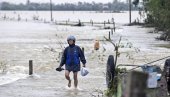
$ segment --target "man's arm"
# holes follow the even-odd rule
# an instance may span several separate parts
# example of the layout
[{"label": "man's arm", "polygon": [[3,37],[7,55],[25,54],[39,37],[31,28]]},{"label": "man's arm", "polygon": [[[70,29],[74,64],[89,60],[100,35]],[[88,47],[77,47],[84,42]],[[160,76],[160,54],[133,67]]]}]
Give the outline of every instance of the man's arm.
[{"label": "man's arm", "polygon": [[60,67],[62,67],[66,62],[66,49],[65,49],[62,56],[60,64],[59,68]]},{"label": "man's arm", "polygon": [[79,46],[79,52],[80,56],[79,54],[81,62],[83,63],[83,67],[87,66],[86,65],[86,60],[84,54],[84,53],[81,49]]}]

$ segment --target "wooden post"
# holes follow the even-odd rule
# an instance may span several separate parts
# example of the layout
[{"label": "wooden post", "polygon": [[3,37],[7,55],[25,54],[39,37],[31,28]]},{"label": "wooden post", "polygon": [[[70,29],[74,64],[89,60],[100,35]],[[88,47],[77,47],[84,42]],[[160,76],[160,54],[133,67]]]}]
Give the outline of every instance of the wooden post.
[{"label": "wooden post", "polygon": [[113,36],[113,28],[111,28],[111,33]]},{"label": "wooden post", "polygon": [[106,21],[104,21],[104,29],[106,25]]},{"label": "wooden post", "polygon": [[51,21],[53,21],[53,15],[52,10],[53,12],[52,4],[52,0],[50,0],[50,7],[51,17]]},{"label": "wooden post", "polygon": [[93,19],[91,23],[92,23],[92,27],[93,25]]},{"label": "wooden post", "polygon": [[108,24],[110,24],[110,20],[108,18]]},{"label": "wooden post", "polygon": [[132,72],[130,72],[128,76],[126,88],[125,93],[127,93],[123,95],[126,95],[126,97],[146,97],[146,92],[147,84],[148,74],[146,73],[134,71]]},{"label": "wooden post", "polygon": [[114,23],[114,18],[112,18],[112,22]]},{"label": "wooden post", "polygon": [[91,18],[90,22],[93,27],[93,20]]},{"label": "wooden post", "polygon": [[110,35],[111,37],[110,33],[111,34],[109,30],[109,40],[111,39]]},{"label": "wooden post", "polygon": [[33,61],[31,60],[29,60],[29,75],[32,75],[33,73]]},{"label": "wooden post", "polygon": [[113,24],[114,33],[116,29],[115,25],[115,21]]},{"label": "wooden post", "polygon": [[129,24],[131,24],[131,13],[132,7],[131,2],[133,1],[129,0]]}]

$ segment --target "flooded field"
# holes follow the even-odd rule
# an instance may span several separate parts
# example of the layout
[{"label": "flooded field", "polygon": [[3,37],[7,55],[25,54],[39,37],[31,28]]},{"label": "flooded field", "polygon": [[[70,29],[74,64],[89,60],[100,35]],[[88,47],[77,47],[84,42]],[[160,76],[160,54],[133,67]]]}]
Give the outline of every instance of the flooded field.
[{"label": "flooded field", "polygon": [[[50,13],[48,12],[4,12],[0,12],[0,17],[5,15],[10,18],[17,18],[18,14],[20,14],[24,20],[27,18],[29,21],[4,20],[1,18],[0,23],[0,58],[1,72],[3,72],[0,76],[0,94],[4,97],[68,97],[91,97],[95,90],[106,90],[105,77],[106,65],[107,59],[110,54],[114,54],[114,50],[113,45],[106,41],[103,36],[108,37],[108,33],[110,30],[105,30],[98,27],[92,26],[75,27],[73,26],[64,26],[45,23],[35,21],[31,21],[33,16],[38,14],[40,18],[45,19],[48,21]],[[159,45],[169,46],[169,42],[161,41],[154,39],[159,36],[159,34],[147,33],[155,30],[152,28],[143,28],[139,26],[123,26],[123,24],[128,23],[128,17],[126,18],[124,17],[129,15],[126,13],[106,13],[84,12],[67,12],[67,16],[64,12],[54,12],[54,19],[57,21],[61,21],[65,20],[70,19],[70,21],[78,21],[78,19],[84,21],[88,21],[92,19],[97,22],[101,22],[109,20],[114,17],[116,24],[117,28],[115,33],[111,37],[114,42],[118,42],[120,36],[122,36],[122,40],[121,42],[124,47],[120,48],[120,52],[121,54],[118,60],[118,64],[132,64],[141,65],[146,63],[163,57],[170,56],[170,49]],[[80,46],[85,48],[85,54],[87,61],[87,67],[90,73],[88,76],[84,77],[79,76],[79,90],[70,90],[66,88],[67,82],[64,76],[64,72],[56,72],[55,69],[59,65],[62,49],[68,45],[66,39],[70,35],[74,35],[77,39],[76,44]],[[34,68],[34,74],[32,77],[28,76],[28,64],[29,60],[33,60]],[[100,51],[94,51],[93,49],[95,39],[100,40]],[[133,12],[133,20],[139,17],[138,12]],[[164,59],[162,62],[154,63],[162,66],[164,63]],[[128,42],[133,47],[126,46]],[[127,57],[127,54],[130,55],[131,59]],[[135,50],[138,49],[138,52]]]}]

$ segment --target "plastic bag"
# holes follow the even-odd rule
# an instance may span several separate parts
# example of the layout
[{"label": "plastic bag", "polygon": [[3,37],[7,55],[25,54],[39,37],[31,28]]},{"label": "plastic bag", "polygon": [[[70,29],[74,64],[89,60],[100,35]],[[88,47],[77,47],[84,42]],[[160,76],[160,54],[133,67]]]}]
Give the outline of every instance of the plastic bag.
[{"label": "plastic bag", "polygon": [[81,74],[82,76],[86,76],[89,72],[86,68],[82,67],[81,70]]}]

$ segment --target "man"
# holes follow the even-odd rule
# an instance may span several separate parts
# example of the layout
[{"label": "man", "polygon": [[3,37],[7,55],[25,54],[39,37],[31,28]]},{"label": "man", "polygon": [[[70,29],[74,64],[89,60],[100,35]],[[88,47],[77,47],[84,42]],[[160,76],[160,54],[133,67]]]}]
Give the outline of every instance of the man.
[{"label": "man", "polygon": [[65,66],[65,76],[68,81],[68,87],[71,87],[71,80],[69,74],[70,76],[70,72],[73,72],[74,78],[74,87],[77,88],[78,84],[78,80],[77,75],[80,70],[80,59],[83,64],[83,67],[85,67],[86,61],[85,57],[83,52],[79,46],[75,45],[76,39],[74,36],[69,36],[67,39],[67,41],[69,45],[70,46],[66,47],[63,53],[63,54],[59,68],[61,68],[64,64]]}]

